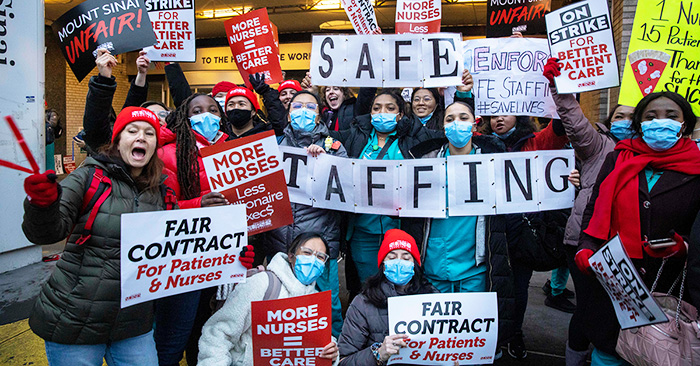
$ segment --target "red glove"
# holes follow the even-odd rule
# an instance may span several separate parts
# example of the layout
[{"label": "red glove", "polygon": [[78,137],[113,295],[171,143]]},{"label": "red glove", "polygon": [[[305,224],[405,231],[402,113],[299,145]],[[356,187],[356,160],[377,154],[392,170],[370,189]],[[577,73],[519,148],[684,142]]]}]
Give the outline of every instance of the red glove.
[{"label": "red glove", "polygon": [[594,253],[591,249],[580,249],[576,254],[574,259],[577,266],[579,270],[583,273],[587,275],[594,275],[590,265],[589,260]]},{"label": "red glove", "polygon": [[57,176],[53,170],[49,170],[43,173],[31,175],[24,180],[24,188],[31,204],[41,207],[48,207],[58,199],[58,185],[56,182]]},{"label": "red glove", "polygon": [[648,242],[644,241],[643,246],[644,251],[651,257],[656,258],[665,258],[673,256],[677,256],[682,257],[687,253],[687,245],[683,237],[678,234],[674,231],[670,231],[669,235],[675,242],[675,244],[671,246],[663,248],[654,249],[648,245]]},{"label": "red glove", "polygon": [[554,58],[549,58],[543,69],[543,75],[550,81],[550,85],[554,85],[554,77],[561,75],[560,69],[562,69],[558,63],[560,59]]},{"label": "red glove", "polygon": [[253,267],[253,263],[255,256],[254,249],[252,245],[248,245],[244,247],[243,248],[239,255],[239,260],[244,267],[249,270]]}]

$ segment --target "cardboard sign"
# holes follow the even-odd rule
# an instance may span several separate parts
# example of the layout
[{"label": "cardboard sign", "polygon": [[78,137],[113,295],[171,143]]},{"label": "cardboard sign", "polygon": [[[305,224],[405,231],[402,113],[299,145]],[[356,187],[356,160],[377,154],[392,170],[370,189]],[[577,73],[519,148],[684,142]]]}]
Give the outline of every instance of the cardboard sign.
[{"label": "cardboard sign", "polygon": [[621,105],[634,106],[645,96],[652,92],[671,91],[679,94],[689,101],[696,115],[700,115],[700,56],[700,39],[698,39],[698,27],[700,23],[700,4],[693,0],[638,0],[635,18],[630,39],[629,49],[624,69],[619,101]]},{"label": "cardboard sign", "polygon": [[283,168],[289,190],[294,193],[291,197],[291,202],[322,208],[348,212],[393,215],[404,217],[427,217],[466,216],[529,212],[568,208],[572,207],[574,199],[574,189],[567,178],[574,165],[574,150],[533,151],[526,152],[453,156],[446,158],[408,160],[374,160],[342,158],[326,154],[313,158],[302,148],[283,147]]},{"label": "cardboard sign", "polygon": [[368,0],[341,0],[341,3],[349,19],[353,26],[353,28],[357,34],[376,34],[381,33],[376,17],[372,1]]},{"label": "cardboard sign", "polygon": [[156,44],[156,38],[151,23],[148,19],[143,0],[88,0],[79,4],[57,19],[52,25],[52,29],[58,38],[63,53],[78,81],[82,81],[91,71],[95,67],[96,49],[101,48],[106,48],[114,55],[147,47]]},{"label": "cardboard sign", "polygon": [[667,322],[668,318],[654,299],[626,253],[619,237],[616,236],[600,249],[590,258],[589,262],[599,281],[610,297],[622,330],[657,323]]},{"label": "cardboard sign", "polygon": [[252,89],[248,76],[260,72],[264,73],[266,83],[271,84],[277,83],[283,80],[279,57],[279,49],[275,42],[273,32],[266,8],[262,8],[247,13],[243,15],[234,17],[224,22],[228,41],[237,66],[247,87]]},{"label": "cardboard sign", "polygon": [[285,365],[332,365],[332,360],[318,357],[324,348],[331,340],[331,291],[327,291],[297,297],[264,301],[255,301],[251,303],[251,322],[254,366],[266,365],[272,366]]},{"label": "cardboard sign", "polygon": [[487,5],[487,16],[488,20],[486,28],[486,34],[487,38],[502,37],[508,37],[515,32],[519,32],[523,34],[536,34],[545,32],[545,14],[551,11],[551,0],[532,0],[524,1],[502,0],[488,0]]},{"label": "cardboard sign", "polygon": [[424,35],[395,35],[391,36],[377,35],[313,35],[310,72],[314,84],[321,85],[365,87],[416,86],[432,87],[460,85],[462,72],[461,34],[452,33],[437,33]]},{"label": "cardboard sign", "polygon": [[440,0],[398,0],[396,4],[395,32],[398,34],[410,33],[415,34],[438,33],[441,28],[441,21],[442,13]]},{"label": "cardboard sign", "polygon": [[400,349],[398,354],[390,358],[388,364],[445,365],[458,361],[460,365],[475,364],[491,364],[494,360],[498,335],[498,311],[497,296],[495,292],[485,292],[483,293],[453,293],[397,296],[388,298],[388,318],[390,335],[405,334],[409,340],[406,347]]},{"label": "cardboard sign", "polygon": [[195,62],[196,54],[195,39],[195,13],[194,4],[195,0],[181,0],[164,2],[159,0],[145,0],[146,8],[157,39],[157,45],[145,48],[147,55],[151,61],[186,62]]},{"label": "cardboard sign", "polygon": [[200,149],[211,191],[220,192],[233,204],[244,204],[247,209],[248,234],[253,235],[293,223],[293,218],[284,173],[281,164],[281,154],[273,131],[265,132]]},{"label": "cardboard sign", "polygon": [[542,74],[544,65],[550,56],[547,40],[531,38],[504,38],[500,39],[481,39],[465,41],[463,46],[464,52],[464,67],[469,69],[474,79],[473,91],[475,98],[475,115],[522,115],[555,118],[559,118],[551,94],[548,80]]},{"label": "cardboard sign", "polygon": [[579,2],[557,10],[546,15],[549,45],[551,53],[560,60],[562,74],[554,79],[559,93],[577,93],[619,86],[619,73],[607,0],[589,0],[584,2]]},{"label": "cardboard sign", "polygon": [[218,207],[126,214],[121,215],[121,308],[164,297],[219,285],[245,281],[246,269],[238,260],[238,255],[247,242],[245,220],[245,207],[241,205],[227,205]]}]

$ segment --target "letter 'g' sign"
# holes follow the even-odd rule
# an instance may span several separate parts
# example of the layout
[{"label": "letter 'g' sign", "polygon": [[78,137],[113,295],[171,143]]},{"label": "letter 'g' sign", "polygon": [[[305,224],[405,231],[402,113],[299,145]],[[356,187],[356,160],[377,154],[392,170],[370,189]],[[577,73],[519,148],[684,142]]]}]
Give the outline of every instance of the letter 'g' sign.
[{"label": "letter 'g' sign", "polygon": [[436,33],[423,35],[345,35],[339,36],[329,35],[313,35],[310,71],[313,82],[317,85],[363,87],[422,86],[429,87],[460,85],[463,68],[461,48],[461,35],[453,33]]}]

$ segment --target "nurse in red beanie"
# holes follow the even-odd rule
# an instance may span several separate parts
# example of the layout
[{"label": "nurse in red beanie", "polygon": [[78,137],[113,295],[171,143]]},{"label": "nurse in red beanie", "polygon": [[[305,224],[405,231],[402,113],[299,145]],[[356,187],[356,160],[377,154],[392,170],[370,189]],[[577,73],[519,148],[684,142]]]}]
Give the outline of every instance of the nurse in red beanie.
[{"label": "nurse in red beanie", "polygon": [[288,108],[290,102],[293,96],[298,92],[302,90],[301,86],[299,82],[295,80],[285,80],[279,84],[278,90],[279,94],[279,100],[283,103],[284,108]]},{"label": "nurse in red beanie", "polygon": [[420,253],[414,238],[406,232],[399,229],[391,229],[386,232],[378,253],[378,262],[379,272],[373,276],[368,278],[361,293],[353,300],[348,309],[338,344],[341,359],[339,365],[385,365],[391,355],[398,354],[400,347],[406,347],[403,335],[389,335],[387,301],[388,297],[432,293],[438,292],[424,277],[421,267]]}]

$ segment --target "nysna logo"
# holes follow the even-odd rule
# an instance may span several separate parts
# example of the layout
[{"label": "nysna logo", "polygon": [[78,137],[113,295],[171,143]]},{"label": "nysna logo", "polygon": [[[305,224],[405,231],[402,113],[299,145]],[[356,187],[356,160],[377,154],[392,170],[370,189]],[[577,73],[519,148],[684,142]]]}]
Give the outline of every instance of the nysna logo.
[{"label": "nysna logo", "polygon": [[390,250],[399,249],[403,249],[409,251],[411,250],[411,243],[403,240],[398,240],[393,242],[389,245],[390,249]]},{"label": "nysna logo", "polygon": [[155,121],[157,121],[157,117],[152,112],[148,111],[139,110],[137,111],[132,111],[131,117],[134,118],[146,118]]}]

